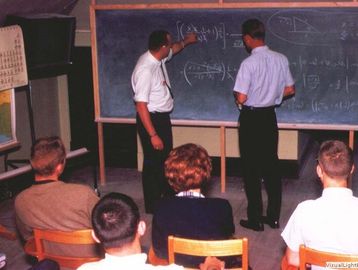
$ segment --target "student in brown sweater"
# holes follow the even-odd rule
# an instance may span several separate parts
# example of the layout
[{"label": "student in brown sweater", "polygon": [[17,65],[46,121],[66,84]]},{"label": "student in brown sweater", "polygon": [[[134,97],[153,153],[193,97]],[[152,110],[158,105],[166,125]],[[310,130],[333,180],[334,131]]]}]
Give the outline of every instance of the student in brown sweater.
[{"label": "student in brown sweater", "polygon": [[[30,187],[22,192],[16,197],[15,202],[16,221],[18,229],[24,240],[28,240],[32,235],[33,228],[66,231],[70,231],[91,228],[91,211],[99,199],[95,193],[90,187],[80,184],[64,183],[59,178],[64,169],[66,161],[66,152],[63,144],[60,138],[56,137],[45,137],[37,140],[31,150],[31,162],[35,175],[35,183]],[[93,246],[86,246],[80,251],[76,250],[76,253],[80,252],[82,256],[94,254]],[[56,246],[56,250],[61,254],[74,253],[66,247],[66,252],[62,251],[63,246]]]}]

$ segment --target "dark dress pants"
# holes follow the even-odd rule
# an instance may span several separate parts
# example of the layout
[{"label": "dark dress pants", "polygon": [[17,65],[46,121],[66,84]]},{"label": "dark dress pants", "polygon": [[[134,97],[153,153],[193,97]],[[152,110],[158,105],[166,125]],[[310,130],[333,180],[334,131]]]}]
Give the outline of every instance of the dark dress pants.
[{"label": "dark dress pants", "polygon": [[44,259],[38,262],[30,268],[27,270],[60,270],[60,266],[59,265],[56,261],[49,259]]},{"label": "dark dress pants", "polygon": [[278,132],[276,115],[273,107],[267,109],[257,110],[243,109],[240,113],[239,139],[240,153],[243,164],[244,172],[243,172],[245,191],[248,203],[247,214],[249,221],[254,222],[260,222],[263,211],[261,189],[261,182],[263,178],[268,198],[268,202],[266,214],[270,220],[279,220],[281,204],[282,189],[279,168],[277,152],[278,142]]},{"label": "dark dress pants", "polygon": [[156,132],[163,142],[164,146],[164,150],[155,150],[151,143],[151,139],[138,115],[137,116],[137,128],[143,150],[144,158],[143,162],[142,181],[145,206],[146,213],[153,213],[154,207],[158,200],[162,197],[167,195],[174,194],[166,180],[164,174],[164,163],[173,147],[172,131],[170,117],[170,113],[150,113],[151,119]]}]

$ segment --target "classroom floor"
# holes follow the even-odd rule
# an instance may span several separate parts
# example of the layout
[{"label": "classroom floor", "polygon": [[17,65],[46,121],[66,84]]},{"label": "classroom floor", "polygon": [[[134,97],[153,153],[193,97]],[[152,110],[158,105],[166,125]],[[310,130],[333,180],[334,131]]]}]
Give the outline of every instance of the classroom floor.
[{"label": "classroom floor", "polygon": [[[318,144],[314,143],[300,167],[298,178],[283,178],[283,199],[281,215],[281,228],[276,230],[266,226],[264,232],[256,232],[242,228],[239,224],[239,220],[246,217],[246,200],[244,192],[242,179],[238,177],[227,177],[226,193],[220,193],[220,177],[213,177],[207,196],[227,198],[233,207],[234,220],[236,225],[236,237],[247,237],[249,240],[249,263],[253,270],[275,270],[280,268],[280,262],[285,246],[280,234],[292,212],[298,203],[304,200],[318,197],[321,193],[321,187],[315,172],[316,156],[318,148]],[[144,207],[142,195],[141,176],[140,172],[134,169],[112,168],[106,168],[107,181],[106,184],[98,187],[101,195],[114,191],[125,193],[133,197],[138,204],[142,213],[142,217],[147,223],[148,229],[146,234],[141,241],[145,250],[150,246],[151,219],[151,215],[144,214]],[[6,254],[8,263],[5,270],[23,270],[28,269],[30,265],[23,251],[19,240],[12,241],[5,239],[0,239],[0,251]],[[15,231],[13,205],[13,200],[7,200],[0,203],[0,222],[11,230]],[[75,170],[65,179],[72,182],[80,182],[92,185],[93,181],[93,172],[92,168],[86,166]],[[353,189],[356,196],[358,189],[356,174],[353,178]],[[265,192],[263,190],[264,200],[266,202]]]}]

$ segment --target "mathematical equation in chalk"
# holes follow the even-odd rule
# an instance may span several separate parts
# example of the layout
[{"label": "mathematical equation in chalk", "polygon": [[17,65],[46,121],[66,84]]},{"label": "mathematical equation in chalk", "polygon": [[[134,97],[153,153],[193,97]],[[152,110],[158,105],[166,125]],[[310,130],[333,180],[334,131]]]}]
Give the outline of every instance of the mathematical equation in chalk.
[{"label": "mathematical equation in chalk", "polygon": [[[342,91],[348,93],[350,93],[352,89],[357,90],[358,88],[358,79],[354,77],[350,77],[350,74],[353,67],[356,67],[356,63],[348,65],[348,61],[341,60],[335,61],[327,59],[318,62],[317,59],[310,60],[306,60],[299,56],[299,61],[295,61],[291,62],[291,69],[295,78],[296,84],[300,84],[302,86],[302,90],[313,90],[320,89],[323,83],[325,87],[325,91]],[[220,82],[234,82],[240,63],[235,66],[225,63],[225,61],[217,62],[197,62],[189,60],[185,63],[182,70],[180,72],[184,78],[186,83],[191,86],[196,83],[211,81]],[[335,76],[327,77],[327,69],[331,70],[331,72],[340,71],[339,75],[335,74]],[[312,69],[308,69],[306,66],[312,65],[317,68]]]},{"label": "mathematical equation in chalk", "polygon": [[197,80],[200,81],[205,81],[209,80],[216,81],[226,81],[224,80],[234,81],[237,71],[237,67],[231,67],[223,63],[224,62],[218,63],[206,63],[208,62],[199,63],[191,61],[188,61],[184,66],[182,73],[184,77],[186,82],[191,86],[193,85],[193,81]]},{"label": "mathematical equation in chalk", "polygon": [[333,111],[347,112],[354,111],[358,111],[358,100],[350,100],[349,98],[345,98],[345,99],[337,97],[337,100],[332,101],[325,101],[320,99],[314,98],[305,101],[294,98],[288,102],[282,103],[281,107],[288,111],[305,111],[309,110],[315,113],[319,113]]},{"label": "mathematical equation in chalk", "polygon": [[358,13],[354,12],[345,12],[337,10],[324,11],[316,10],[305,10],[304,12],[289,10],[281,10],[272,15],[267,22],[267,29],[277,38],[292,44],[314,46],[334,46],[343,41],[358,41]]},{"label": "mathematical equation in chalk", "polygon": [[233,33],[228,31],[225,23],[221,22],[216,24],[206,25],[191,23],[187,23],[180,21],[176,21],[177,36],[182,38],[188,33],[196,33],[199,42],[204,43],[213,42],[217,42],[221,45],[221,49],[225,50],[230,47],[231,48],[243,48],[244,46],[241,33]]}]

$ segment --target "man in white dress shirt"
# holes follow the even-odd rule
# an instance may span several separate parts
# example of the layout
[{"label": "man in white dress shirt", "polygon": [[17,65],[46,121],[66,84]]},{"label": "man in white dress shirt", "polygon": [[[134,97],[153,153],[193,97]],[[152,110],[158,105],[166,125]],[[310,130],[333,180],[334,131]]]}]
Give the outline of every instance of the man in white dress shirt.
[{"label": "man in white dress shirt", "polygon": [[[154,266],[146,263],[147,259],[147,255],[141,252],[141,247],[140,238],[144,235],[146,228],[145,222],[140,220],[139,209],[133,200],[127,195],[113,192],[106,195],[97,203],[92,212],[93,238],[102,245],[105,251],[105,258],[99,261],[87,263],[79,267],[78,270],[115,270],[122,269],[131,270],[160,269],[177,270],[184,269],[183,267],[173,264],[165,266]],[[203,264],[199,265],[201,270],[224,270],[224,263],[214,257],[208,257]]]},{"label": "man in white dress shirt", "polygon": [[[330,252],[348,254],[358,254],[358,198],[353,196],[352,190],[347,187],[347,182],[354,170],[353,158],[353,154],[350,148],[344,143],[340,141],[326,141],[321,145],[318,156],[318,162],[316,170],[324,189],[321,197],[315,200],[308,200],[299,204],[291,216],[284,230],[281,235],[287,244],[286,257],[288,264],[294,266],[299,266],[299,246],[302,244],[313,249]],[[311,269],[321,269],[314,265]]]},{"label": "man in white dress shirt", "polygon": [[191,33],[186,35],[183,40],[173,43],[171,35],[166,31],[162,30],[158,30],[151,33],[149,38],[148,51],[141,55],[138,60],[132,75],[132,85],[137,113],[137,127],[139,136],[142,144],[144,157],[142,179],[146,213],[152,213],[155,203],[170,190],[164,177],[164,162],[173,146],[172,131],[171,127],[170,114],[173,109],[173,95],[165,64],[174,55],[181,51],[188,45],[196,42],[197,38],[195,34]]}]

